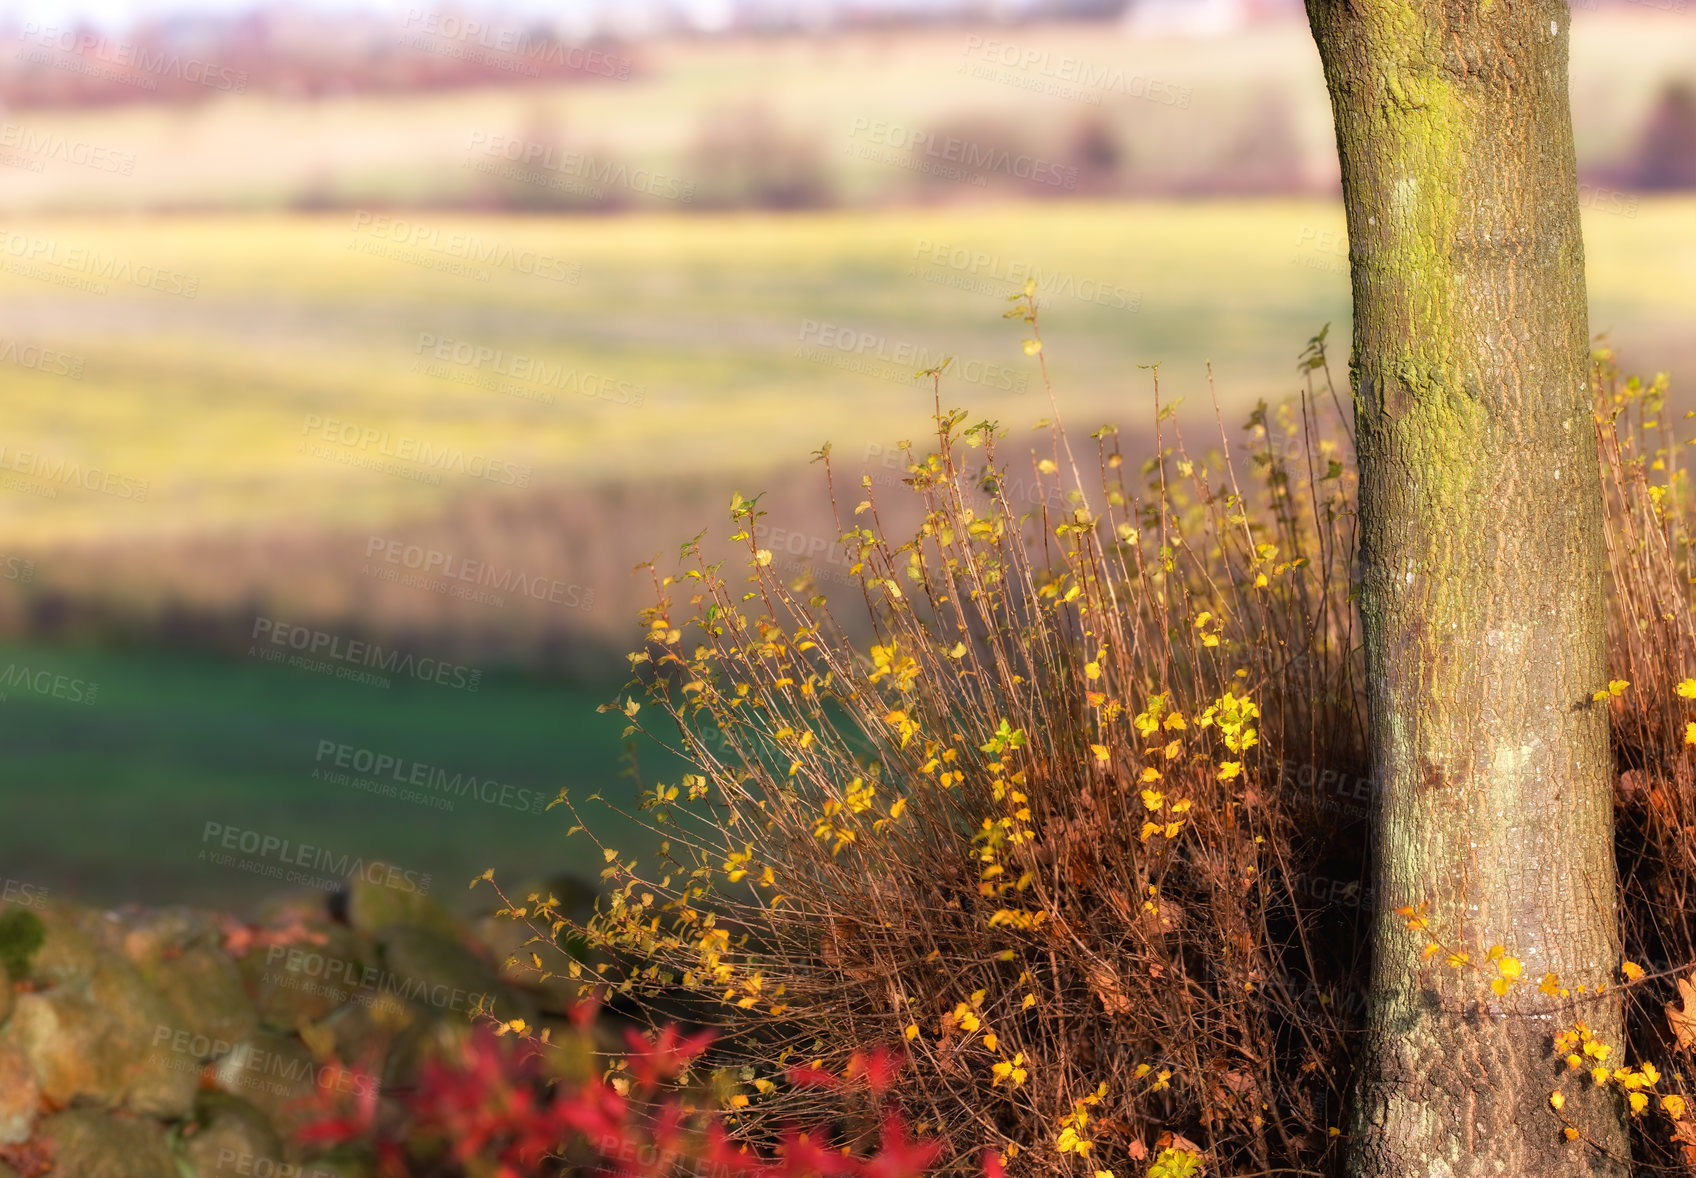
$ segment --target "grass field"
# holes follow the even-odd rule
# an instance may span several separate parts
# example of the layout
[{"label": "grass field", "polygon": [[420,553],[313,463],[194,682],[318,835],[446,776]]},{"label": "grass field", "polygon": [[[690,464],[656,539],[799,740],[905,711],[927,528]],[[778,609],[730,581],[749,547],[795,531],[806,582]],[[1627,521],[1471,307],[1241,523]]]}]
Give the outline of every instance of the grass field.
[{"label": "grass field", "polygon": [[[610,692],[522,680],[486,680],[475,693],[397,682],[388,690],[325,679],[311,671],[183,656],[0,645],[0,676],[17,682],[13,667],[47,691],[0,687],[0,747],[5,748],[5,822],[0,824],[0,875],[97,902],[202,902],[243,908],[291,887],[256,870],[212,862],[225,829],[252,831],[339,854],[384,860],[433,877],[432,891],[451,906],[464,904],[467,881],[485,867],[500,864],[503,880],[568,872],[593,883],[603,863],[583,838],[566,840],[571,820],[563,809],[535,813],[564,786],[579,800],[604,787],[610,794],[625,780],[619,777],[621,717],[596,714]],[[400,768],[355,767],[364,752],[391,757]],[[448,801],[452,809],[399,796],[401,789]],[[256,867],[279,867],[281,855],[253,856]],[[636,831],[623,827],[629,849],[639,846]],[[643,767],[670,768],[661,754]],[[394,796],[355,781],[394,787]],[[42,670],[64,680],[34,678]]]},{"label": "grass field", "polygon": [[[482,555],[497,536],[518,537],[502,561],[595,588],[596,609],[565,616],[625,644],[637,604],[628,569],[724,515],[688,487],[648,502],[617,490],[692,478],[756,491],[828,439],[848,464],[923,427],[930,400],[910,378],[920,348],[970,361],[982,380],[948,384],[947,400],[1022,428],[1049,411],[1003,298],[1031,271],[1044,286],[1044,349],[1069,423],[1080,433],[1107,419],[1139,430],[1153,414],[1150,365],[1160,363],[1162,395],[1206,407],[1209,359],[1232,427],[1256,399],[1294,393],[1296,352],[1327,321],[1344,362],[1349,285],[1338,208],[1324,201],[1034,205],[768,216],[486,219],[421,216],[427,234],[460,234],[571,267],[561,282],[491,263],[486,278],[442,273],[453,247],[397,246],[351,215],[9,220],[3,230],[38,256],[0,258],[0,447],[0,613],[52,585],[135,598],[215,601],[239,619],[310,599],[334,619],[385,619],[430,635],[488,623],[524,645],[515,610],[453,613],[436,595],[398,589],[385,598],[360,562],[371,531],[430,539],[429,520],[456,519],[442,534]],[[569,869],[593,880],[597,855],[564,843],[565,820],[469,802],[444,812],[312,778],[321,741],[551,794],[562,784],[619,791],[617,725],[591,711],[604,692],[490,676],[477,694],[402,682],[385,691],[249,660],[55,646],[0,650],[0,660],[101,684],[94,706],[13,689],[0,708],[6,775],[0,862],[5,875],[104,899],[151,897],[248,902],[276,890],[272,879],[199,861],[207,821],[417,865],[451,893],[493,861],[513,872]],[[1646,201],[1634,216],[1586,214],[1593,329],[1612,330],[1630,367],[1696,369],[1696,200]],[[527,490],[418,460],[419,446],[450,447],[529,473]],[[419,370],[421,335],[499,351],[504,359]],[[512,361],[518,354],[573,375],[548,384]],[[767,500],[779,525],[801,507],[799,497]],[[327,421],[351,423],[356,442],[322,439]],[[10,575],[20,554],[36,562],[30,586]],[[153,288],[194,281],[194,299]],[[540,497],[560,511],[523,514]],[[874,342],[840,349],[848,331]]]},{"label": "grass field", "polygon": [[[1150,372],[1159,362],[1166,396],[1206,405],[1206,361],[1231,415],[1296,389],[1293,356],[1326,321],[1346,340],[1346,247],[1340,244],[1340,211],[1324,201],[1015,205],[995,209],[613,219],[466,219],[421,215],[409,223],[448,243],[458,232],[514,264],[486,266],[487,281],[425,267],[459,262],[445,247],[403,246],[352,216],[10,221],[8,240],[74,263],[0,270],[0,311],[8,338],[48,345],[79,360],[81,379],[0,362],[8,445],[147,483],[146,501],[43,478],[0,489],[0,543],[17,547],[205,530],[357,525],[436,511],[442,502],[478,490],[506,493],[523,466],[533,485],[649,480],[661,473],[756,471],[804,459],[821,441],[852,455],[922,424],[926,399],[909,378],[919,351],[954,355],[984,376],[953,383],[952,400],[1019,428],[1048,412],[1017,324],[1003,323],[1001,297],[1033,271],[1058,292],[1044,307],[1047,357],[1068,418],[1075,424],[1146,421],[1152,409]],[[1614,330],[1629,360],[1652,368],[1690,358],[1696,309],[1696,200],[1649,201],[1631,218],[1594,212],[1587,221],[1594,327]],[[400,476],[352,466],[384,447],[324,443],[317,421],[445,447],[500,463],[501,478],[400,463]],[[193,300],[110,277],[102,294],[67,288],[102,275],[169,275],[196,283]],[[442,340],[499,351],[503,359],[418,370]],[[500,374],[516,355],[557,371],[556,384]],[[539,257],[569,282],[518,272],[519,259]]]}]

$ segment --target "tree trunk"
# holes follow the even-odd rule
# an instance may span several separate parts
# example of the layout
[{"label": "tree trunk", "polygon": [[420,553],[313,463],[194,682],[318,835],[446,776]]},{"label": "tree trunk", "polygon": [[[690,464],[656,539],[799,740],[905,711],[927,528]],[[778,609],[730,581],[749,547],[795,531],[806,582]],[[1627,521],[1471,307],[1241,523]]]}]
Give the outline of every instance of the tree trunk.
[{"label": "tree trunk", "polygon": [[[1368,1025],[1347,1149],[1351,1172],[1361,1177],[1624,1175],[1627,1143],[1621,1094],[1565,1072],[1551,1038],[1581,1018],[1624,1055],[1618,1002],[1575,996],[1613,978],[1619,963],[1607,709],[1590,696],[1607,685],[1603,505],[1588,388],[1588,336],[1580,222],[1567,84],[1568,7],[1564,0],[1306,0],[1333,102],[1351,249],[1362,584],[1375,782],[1374,871],[1383,910],[1376,913]],[[1446,968],[1447,952],[1421,963],[1426,938],[1391,910],[1427,904],[1432,937],[1470,954],[1471,966]],[[1498,996],[1485,950],[1496,943],[1524,964],[1525,980]],[[1564,1002],[1537,989],[1546,972],[1576,995]],[[1548,1103],[1558,1085],[1568,1098],[1561,1112]],[[1565,1122],[1585,1136],[1569,1143]]]}]

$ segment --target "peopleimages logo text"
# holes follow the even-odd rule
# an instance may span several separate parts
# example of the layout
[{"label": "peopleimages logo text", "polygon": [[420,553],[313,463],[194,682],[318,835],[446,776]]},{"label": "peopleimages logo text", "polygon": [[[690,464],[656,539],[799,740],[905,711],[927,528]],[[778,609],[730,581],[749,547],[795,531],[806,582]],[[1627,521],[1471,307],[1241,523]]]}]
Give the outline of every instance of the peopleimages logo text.
[{"label": "peopleimages logo text", "polygon": [[121,283],[189,299],[197,298],[199,278],[176,270],[115,255],[108,255],[88,246],[63,243],[55,239],[33,236],[20,232],[0,229],[0,254],[34,266],[48,266],[97,279]]},{"label": "peopleimages logo text", "polygon": [[551,281],[575,283],[581,275],[581,265],[538,250],[514,247],[504,242],[487,240],[465,232],[444,230],[440,227],[360,210],[355,213],[353,232],[355,245],[361,236],[417,249],[476,264],[503,268]]},{"label": "peopleimages logo text", "polygon": [[577,608],[591,608],[594,602],[595,591],[554,578],[535,576],[510,568],[499,568],[483,561],[472,560],[446,552],[380,536],[370,536],[367,543],[366,555],[425,575],[515,594],[535,600]]},{"label": "peopleimages logo text", "polygon": [[623,79],[629,76],[632,62],[629,58],[599,49],[566,44],[549,35],[536,35],[516,27],[499,27],[463,17],[454,12],[413,7],[409,8],[402,25],[407,31],[417,30],[444,41],[464,43],[499,53],[514,55],[532,64],[560,66],[603,77]]},{"label": "peopleimages logo text", "polygon": [[113,41],[87,27],[44,26],[30,20],[22,25],[23,39],[39,46],[82,58],[120,66],[156,77],[170,78],[229,93],[245,93],[248,81],[248,73],[161,48],[157,49],[127,41]]},{"label": "peopleimages logo text", "polygon": [[259,616],[255,618],[251,636],[254,641],[288,649],[307,659],[321,659],[472,691],[478,691],[482,675],[481,670],[428,657],[416,657],[411,653],[369,642]]},{"label": "peopleimages logo text", "polygon": [[214,821],[204,823],[202,846],[257,857],[283,866],[321,873],[328,877],[345,881],[357,878],[372,885],[427,895],[432,881],[431,875],[403,869],[379,860],[367,860],[362,857]]},{"label": "peopleimages logo text", "polygon": [[496,459],[455,446],[442,446],[408,435],[391,435],[389,431],[307,413],[303,421],[302,434],[361,451],[372,452],[383,457],[415,463],[431,469],[462,474],[469,477],[521,488],[529,487],[532,471],[529,466]]},{"label": "peopleimages logo text", "polygon": [[915,261],[924,261],[932,267],[1008,285],[1009,289],[1022,285],[1027,281],[1034,282],[1037,294],[1045,299],[1067,297],[1115,309],[1136,311],[1141,308],[1142,295],[1123,286],[1064,272],[1045,271],[1039,266],[1024,261],[1003,259],[1000,255],[916,238],[912,256]]},{"label": "peopleimages logo text", "polygon": [[490,375],[523,381],[550,390],[640,407],[645,399],[645,386],[568,365],[465,340],[439,336],[430,332],[420,332],[414,349],[415,354]]},{"label": "peopleimages logo text", "polygon": [[945,136],[881,120],[855,117],[850,130],[850,139],[864,138],[870,144],[907,152],[924,159],[956,165],[968,173],[997,173],[1053,187],[1075,188],[1078,172],[1077,166],[1059,164],[991,144],[985,144],[954,136]]},{"label": "peopleimages logo text", "polygon": [[887,336],[806,318],[801,325],[799,337],[803,351],[810,344],[818,351],[804,359],[829,358],[839,355],[861,364],[876,361],[895,366],[890,372],[902,372],[902,379],[911,379],[914,370],[929,370],[953,361],[949,369],[949,376],[994,390],[1024,393],[1029,376],[1007,365],[977,360],[958,361],[949,353],[935,352],[923,346],[903,341],[891,341]]},{"label": "peopleimages logo text", "polygon": [[398,785],[415,787],[458,799],[472,798],[486,804],[538,814],[543,813],[550,798],[538,791],[462,773],[400,756],[321,738],[317,745],[315,777],[319,777],[332,766],[376,779],[385,779]]},{"label": "peopleimages logo text", "polygon": [[70,138],[54,132],[40,132],[8,121],[0,126],[0,148],[16,149],[37,160],[62,162],[95,170],[128,176],[132,174],[136,158],[133,153],[118,151],[105,146]]},{"label": "peopleimages logo text", "polygon": [[686,203],[693,201],[695,185],[692,181],[643,168],[633,168],[614,160],[601,160],[578,151],[565,150],[533,140],[474,130],[469,133],[467,151],[604,187],[621,188]]}]

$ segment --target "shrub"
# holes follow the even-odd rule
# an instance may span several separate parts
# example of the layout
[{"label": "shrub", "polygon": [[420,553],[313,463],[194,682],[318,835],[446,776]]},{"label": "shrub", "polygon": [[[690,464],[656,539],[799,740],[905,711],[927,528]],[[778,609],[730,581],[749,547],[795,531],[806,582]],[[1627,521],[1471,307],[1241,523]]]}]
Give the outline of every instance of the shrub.
[{"label": "shrub", "polygon": [[[775,1142],[784,1123],[834,1120],[856,1141],[877,1131],[833,1092],[788,1084],[784,1070],[799,1059],[838,1069],[866,1043],[905,1042],[911,1061],[891,1093],[918,1127],[947,1141],[946,1168],[972,1168],[982,1148],[1041,1172],[1130,1169],[1164,1149],[1239,1170],[1311,1165],[1328,1153],[1344,1089],[1344,1033],[1359,1004],[1344,1000],[1359,957],[1354,922],[1306,899],[1315,878],[1360,882],[1359,815],[1326,796],[1338,770],[1359,776],[1362,738],[1350,579],[1352,511],[1346,433],[1315,397],[1247,424],[1257,494],[1244,495],[1224,437],[1217,453],[1193,458],[1163,410],[1159,454],[1132,477],[1112,429],[1097,430],[1088,481],[1055,414],[1031,477],[1059,489],[1035,515],[1017,516],[1004,490],[1003,430],[942,407],[937,371],[934,449],[910,449],[907,484],[924,508],[921,531],[903,543],[884,534],[872,485],[839,525],[877,638],[857,656],[827,602],[804,580],[784,584],[754,539],[762,510],[738,495],[731,516],[749,556],[745,588],[688,545],[680,572],[658,572],[634,689],[619,705],[636,729],[692,758],[699,772],[645,792],[638,817],[665,839],[659,861],[646,868],[604,847],[611,893],[581,934],[604,958],[563,968],[606,996],[635,998],[656,1017],[688,1016],[724,1032],[714,1056],[730,1079],[728,1125],[746,1142]],[[543,896],[512,907],[551,946],[560,916]],[[1012,312],[1028,321],[1041,360],[1030,291]],[[1303,367],[1324,372],[1322,335]]]},{"label": "shrub", "polygon": [[[910,1059],[888,1094],[921,1131],[944,1141],[938,1169],[969,1170],[986,1149],[995,1165],[1041,1174],[1336,1172],[1375,906],[1363,856],[1370,803],[1356,589],[1352,445],[1320,333],[1300,360],[1306,386],[1294,404],[1250,415],[1244,443],[1193,455],[1165,409],[1156,408],[1156,454],[1131,472],[1111,427],[1093,432],[1087,480],[1055,410],[1031,476],[1060,493],[1023,517],[1008,503],[1004,430],[943,407],[937,370],[934,446],[908,449],[907,490],[924,508],[917,535],[895,539],[870,479],[840,524],[875,638],[862,654],[807,577],[785,582],[757,542],[759,502],[735,497],[732,538],[748,551],[743,583],[688,544],[676,572],[652,571],[656,596],[630,688],[614,706],[638,732],[688,757],[696,771],[644,791],[637,815],[663,842],[652,864],[602,846],[608,891],[594,919],[576,927],[540,894],[506,910],[534,928],[535,964],[650,1019],[689,1018],[721,1033],[712,1053],[728,1133],[754,1146],[779,1143],[786,1123],[832,1123],[848,1144],[873,1140],[878,1119],[837,1091],[793,1083],[796,1060],[839,1071],[867,1043],[903,1041]],[[1596,354],[1597,427],[1609,488],[1613,666],[1637,688],[1610,696],[1621,763],[1621,863],[1628,898],[1625,951],[1665,967],[1629,975],[1635,1047],[1665,1061],[1660,1121],[1641,1121],[1642,1156],[1696,1162],[1696,1132],[1684,1128],[1681,1068],[1696,1073],[1696,977],[1675,981],[1696,957],[1696,927],[1686,900],[1696,879],[1696,793],[1692,615],[1689,507],[1665,413],[1665,383],[1621,382],[1606,348]],[[1042,356],[1030,289],[1013,312],[1031,325],[1027,351]],[[565,933],[582,939],[569,961],[543,960]],[[819,455],[836,501],[828,447]],[[1690,1013],[1667,1019],[1669,996]]]},{"label": "shrub", "polygon": [[[475,1178],[521,1178],[572,1173],[663,1178],[679,1173],[710,1174],[717,1178],[919,1178],[934,1161],[942,1142],[912,1139],[896,1110],[880,1107],[879,1138],[867,1153],[836,1149],[827,1131],[802,1132],[789,1126],[778,1149],[760,1155],[732,1142],[721,1124],[702,1113],[687,1088],[711,1036],[668,1027],[650,1039],[628,1030],[616,1076],[589,1075],[574,1083],[553,1078],[541,1058],[548,1045],[544,1039],[505,1038],[515,1027],[483,1024],[453,1059],[428,1059],[414,1082],[383,1106],[375,1082],[361,1083],[358,1096],[340,1096],[326,1088],[312,1098],[318,1115],[299,1133],[301,1145],[374,1158],[381,1178],[468,1176]],[[797,1086],[869,1095],[875,1105],[884,1097],[900,1063],[886,1053],[858,1054],[842,1076],[816,1068],[794,1069]],[[587,1031],[596,1011],[581,1005],[570,1013],[578,1029]]]}]

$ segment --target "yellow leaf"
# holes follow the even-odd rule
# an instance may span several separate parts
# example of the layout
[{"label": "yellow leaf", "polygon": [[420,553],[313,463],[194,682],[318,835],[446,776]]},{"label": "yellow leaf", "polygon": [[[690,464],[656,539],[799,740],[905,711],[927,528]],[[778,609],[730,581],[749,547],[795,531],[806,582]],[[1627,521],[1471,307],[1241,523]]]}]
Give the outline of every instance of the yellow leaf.
[{"label": "yellow leaf", "polygon": [[1557,1091],[1551,1094],[1549,1098],[1549,1102],[1554,1109],[1559,1110],[1563,1108],[1565,1102],[1565,1098],[1563,1094]]},{"label": "yellow leaf", "polygon": [[1106,746],[1098,744],[1094,744],[1090,746],[1099,763],[1106,765],[1111,758],[1111,750]]},{"label": "yellow leaf", "polygon": [[1627,960],[1622,963],[1621,970],[1627,979],[1631,981],[1635,981],[1643,977],[1645,972],[1642,967],[1631,961]]},{"label": "yellow leaf", "polygon": [[1497,968],[1504,979],[1517,980],[1521,977],[1523,969],[1521,962],[1512,956],[1502,956],[1497,962]]},{"label": "yellow leaf", "polygon": [[1503,977],[1498,977],[1491,980],[1491,988],[1498,997],[1504,996],[1511,987],[1513,983],[1510,979]]},{"label": "yellow leaf", "polygon": [[906,1040],[911,1041],[919,1036],[920,1030],[916,1024],[909,1024],[905,1029],[904,1033]]},{"label": "yellow leaf", "polygon": [[1035,339],[1024,340],[1023,349],[1026,355],[1035,355],[1041,352],[1042,348],[1041,340]]},{"label": "yellow leaf", "polygon": [[1146,810],[1151,812],[1160,810],[1166,798],[1163,793],[1150,789],[1143,789],[1140,795]]},{"label": "yellow leaf", "polygon": [[1674,1120],[1680,1119],[1686,1110],[1684,1098],[1676,1094],[1669,1094],[1662,1098],[1661,1105],[1664,1111]]},{"label": "yellow leaf", "polygon": [[1648,1104],[1648,1096],[1641,1092],[1633,1091],[1628,1094],[1628,1099],[1633,1116],[1642,1113]]},{"label": "yellow leaf", "polygon": [[1676,688],[1676,692],[1680,697],[1688,699],[1696,699],[1696,679],[1688,678],[1678,684]]},{"label": "yellow leaf", "polygon": [[1236,778],[1241,771],[1241,764],[1238,762],[1222,762],[1219,768],[1218,774],[1219,780],[1230,780]]},{"label": "yellow leaf", "polygon": [[1140,776],[1140,780],[1145,783],[1157,781],[1161,779],[1162,775],[1161,771],[1153,767],[1146,767],[1142,772]]},{"label": "yellow leaf", "polygon": [[1569,1125],[1564,1128],[1564,1135],[1568,1141],[1573,1141],[1578,1139],[1580,1135],[1579,1131],[1574,1127]]}]

